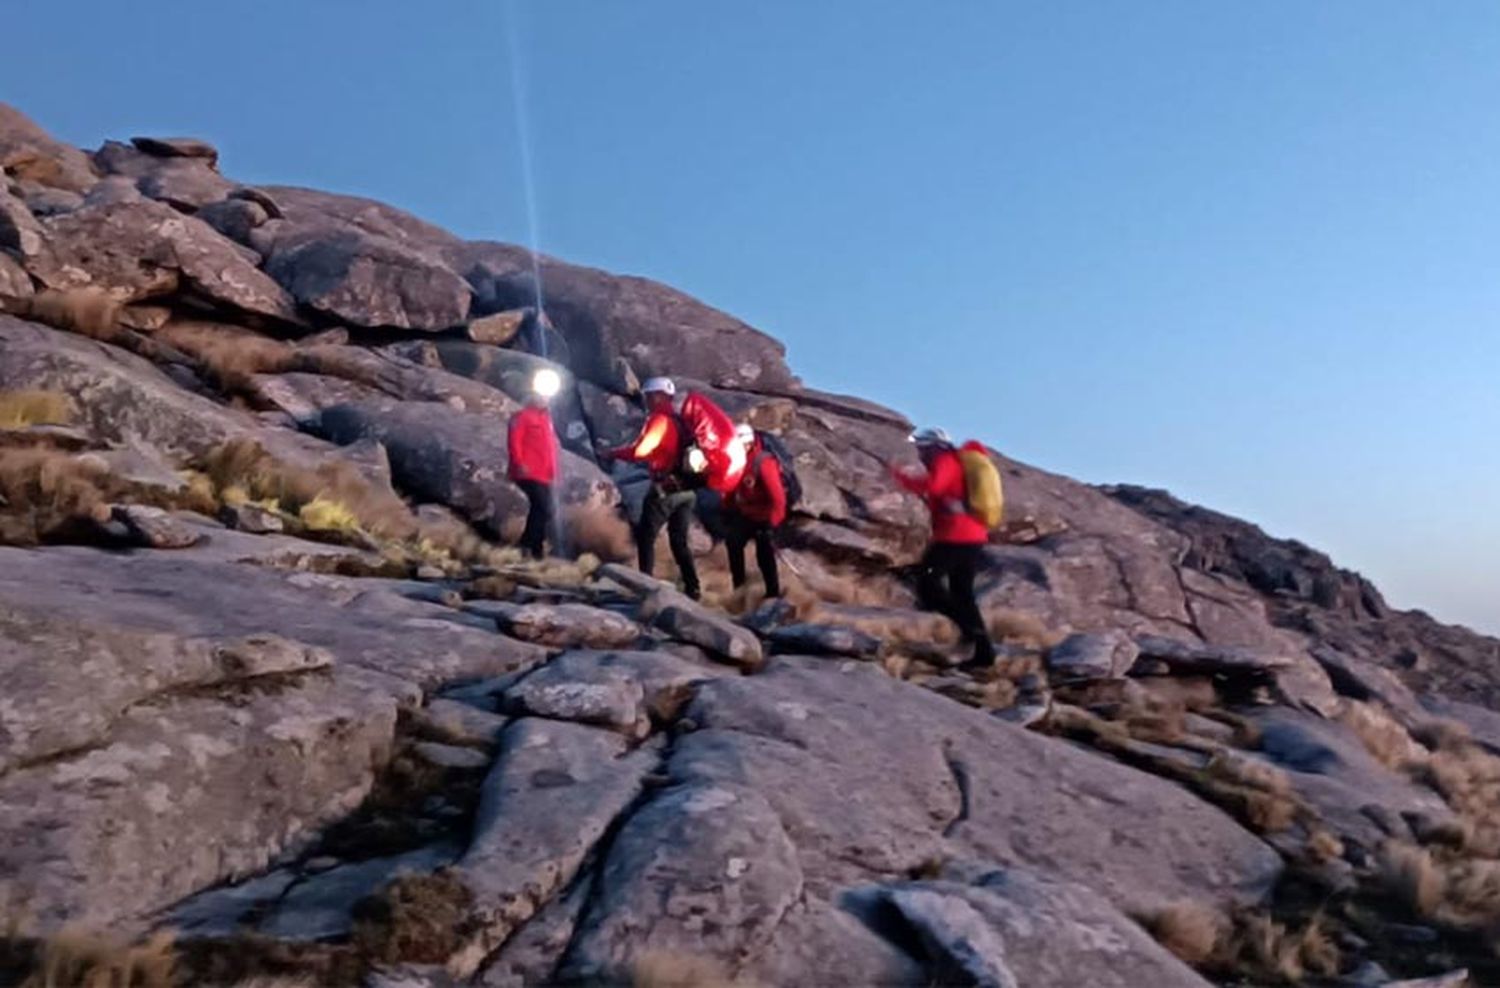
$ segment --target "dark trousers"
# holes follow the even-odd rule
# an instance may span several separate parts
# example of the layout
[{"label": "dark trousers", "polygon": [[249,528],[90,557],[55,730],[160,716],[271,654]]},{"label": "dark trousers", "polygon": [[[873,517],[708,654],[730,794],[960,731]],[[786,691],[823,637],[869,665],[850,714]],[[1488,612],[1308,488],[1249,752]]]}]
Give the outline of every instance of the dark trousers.
[{"label": "dark trousers", "polygon": [[635,534],[641,572],[654,576],[655,558],[655,541],[663,526],[667,527],[671,552],[681,573],[685,592],[694,597],[698,595],[700,588],[694,560],[689,547],[688,536],[697,496],[693,491],[666,491],[659,484],[653,483],[645,498]]},{"label": "dark trousers", "polygon": [[982,545],[933,543],[920,562],[918,591],[923,607],[946,615],[955,622],[966,641],[973,643],[982,650],[989,647],[989,636],[976,599],[975,581],[983,549]]},{"label": "dark trousers", "polygon": [[543,559],[545,542],[551,532],[553,520],[553,500],[551,486],[537,481],[524,480],[516,482],[528,498],[529,505],[526,525],[519,544],[523,551],[534,558]]},{"label": "dark trousers", "polygon": [[747,579],[745,556],[746,545],[753,540],[755,544],[757,562],[764,581],[767,597],[773,598],[781,596],[773,528],[733,512],[725,512],[725,541],[733,586],[738,588],[744,585]]}]

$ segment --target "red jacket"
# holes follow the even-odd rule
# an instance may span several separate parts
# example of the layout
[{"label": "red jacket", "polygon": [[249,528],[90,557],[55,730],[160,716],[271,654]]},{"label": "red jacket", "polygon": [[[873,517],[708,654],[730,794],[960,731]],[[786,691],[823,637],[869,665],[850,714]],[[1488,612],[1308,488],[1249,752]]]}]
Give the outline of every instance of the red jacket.
[{"label": "red jacket", "polygon": [[512,415],[508,428],[509,477],[513,481],[532,481],[550,485],[556,480],[558,457],[558,441],[549,411],[543,407],[529,406]]},{"label": "red jacket", "polygon": [[956,451],[944,450],[935,457],[929,470],[922,473],[908,473],[899,470],[892,472],[895,478],[904,488],[925,499],[932,518],[932,542],[948,544],[983,544],[988,542],[989,534],[984,522],[969,513],[966,506],[966,484],[962,464]]},{"label": "red jacket", "polygon": [[764,450],[758,440],[748,453],[749,466],[745,471],[738,485],[724,496],[725,507],[751,520],[772,527],[780,526],[785,520],[787,512],[787,500],[780,466],[775,456]]},{"label": "red jacket", "polygon": [[678,466],[682,449],[680,432],[676,416],[665,412],[652,412],[647,418],[639,435],[635,441],[612,451],[614,457],[644,464],[655,478],[671,474]]}]

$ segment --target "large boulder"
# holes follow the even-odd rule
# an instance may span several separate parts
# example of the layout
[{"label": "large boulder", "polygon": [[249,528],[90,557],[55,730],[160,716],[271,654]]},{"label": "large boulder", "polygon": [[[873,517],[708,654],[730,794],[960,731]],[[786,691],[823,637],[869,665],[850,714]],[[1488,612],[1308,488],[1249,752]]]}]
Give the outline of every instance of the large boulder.
[{"label": "large boulder", "polygon": [[317,344],[298,347],[296,365],[305,371],[341,379],[403,401],[444,403],[460,411],[505,418],[520,408],[520,404],[505,392],[490,385],[446,370],[439,366],[405,358],[399,351],[335,344]]},{"label": "large boulder", "polygon": [[43,252],[45,246],[43,230],[39,221],[24,201],[12,195],[0,184],[0,247],[10,251],[23,260],[35,257]]},{"label": "large boulder", "polygon": [[700,647],[729,663],[751,670],[758,668],[763,660],[764,652],[760,641],[754,633],[673,589],[663,588],[651,594],[641,607],[641,617],[657,629],[679,641]]},{"label": "large boulder", "polygon": [[55,140],[26,116],[8,104],[0,103],[0,168],[19,179],[80,193],[87,192],[98,179],[88,156],[83,151]]},{"label": "large boulder", "polygon": [[[257,871],[290,842],[349,811],[367,792],[392,743],[397,711],[396,697],[348,675],[294,678],[331,661],[328,654],[268,638],[216,643],[164,633],[140,631],[92,608],[88,625],[50,599],[45,606],[24,606],[5,588],[10,603],[0,620],[0,673],[6,698],[0,705],[0,735],[6,738],[0,782],[0,901],[25,902],[35,933],[70,925],[130,928],[136,920],[200,888]],[[20,579],[44,579],[43,570],[11,559],[6,567]],[[252,681],[267,674],[280,676],[278,691],[257,690]]]},{"label": "large boulder", "polygon": [[[615,391],[628,391],[621,363],[627,363],[637,376],[676,375],[701,380],[720,387],[767,391],[790,387],[795,381],[785,364],[783,345],[734,318],[673,289],[643,278],[616,275],[543,257],[538,260],[544,307],[574,356],[571,368],[583,378]],[[486,311],[500,311],[534,304],[538,294],[530,255],[511,245],[474,242],[449,249],[452,264],[474,284],[480,304]]]},{"label": "large boulder", "polygon": [[586,856],[641,791],[642,779],[658,760],[657,746],[645,745],[632,750],[620,735],[576,724],[525,718],[508,727],[502,739],[502,753],[485,782],[469,846],[455,872],[473,893],[473,917],[465,926],[464,944],[449,963],[450,969],[463,976],[472,975],[497,946],[573,879]]},{"label": "large boulder", "polygon": [[1347,844],[1356,844],[1372,855],[1387,837],[1412,838],[1405,821],[1408,817],[1452,824],[1452,813],[1436,794],[1378,761],[1349,727],[1306,713],[1279,706],[1255,711],[1250,718],[1260,732],[1262,756],[1284,770],[1292,792],[1315,810],[1324,823]]},{"label": "large boulder", "polygon": [[627,821],[611,845],[592,907],[585,913],[561,969],[564,979],[618,984],[632,968],[632,961],[656,951],[703,953],[718,959],[732,968],[741,965],[770,941],[781,921],[802,893],[802,874],[797,853],[776,810],[763,794],[727,782],[679,784],[657,795]]},{"label": "large boulder", "polygon": [[250,242],[266,257],[266,271],[304,305],[341,321],[360,326],[435,331],[463,325],[469,314],[471,291],[467,283],[447,265],[438,251],[443,244],[457,242],[449,235],[399,211],[369,201],[286,187],[267,187],[261,190],[284,215],[256,227]]},{"label": "large boulder", "polygon": [[33,294],[33,284],[22,266],[7,253],[0,251],[0,298],[26,298]]},{"label": "large boulder", "polygon": [[555,648],[585,648],[604,649],[625,647],[635,643],[643,634],[643,629],[631,619],[619,613],[579,603],[515,603],[500,601],[475,601],[467,605],[468,610],[494,619],[502,631],[514,637]]},{"label": "large boulder", "polygon": [[108,141],[94,156],[95,164],[107,174],[132,178],[142,195],[188,213],[225,199],[237,186],[217,173],[216,154],[210,146],[202,145],[209,153],[189,155],[167,152],[165,144],[147,139],[145,145],[156,150],[145,150],[138,138],[136,147]]},{"label": "large boulder", "polygon": [[[129,556],[76,548],[25,550],[0,547],[0,600],[55,616],[87,613],[96,621],[130,628],[139,632],[221,640],[269,634],[329,651],[345,673],[366,675],[406,703],[411,696],[456,680],[476,680],[528,669],[546,659],[542,648],[453,622],[446,607],[368,591],[356,580],[279,569],[286,557],[301,558],[296,539],[257,537],[216,530],[203,546],[169,554],[151,553]],[[108,705],[118,692],[100,690],[96,701]]]},{"label": "large boulder", "polygon": [[28,268],[47,288],[64,289],[91,286],[105,290],[120,301],[137,301],[188,289],[207,301],[258,316],[290,323],[298,319],[292,297],[257,267],[257,257],[204,223],[161,203],[147,201],[87,207],[42,221],[46,249],[43,255],[28,262]]},{"label": "large boulder", "polygon": [[951,881],[906,882],[874,891],[868,897],[884,902],[914,928],[945,984],[950,977],[995,988],[1062,988],[1082,984],[1104,988],[1134,988],[1145,984],[1162,988],[1206,988],[1210,984],[1152,940],[1144,930],[1083,886],[1049,879],[1015,868],[989,871],[971,884]]},{"label": "large boulder", "polygon": [[120,447],[141,447],[152,451],[160,459],[173,460],[204,455],[231,440],[253,440],[280,462],[312,469],[327,463],[330,455],[349,460],[369,476],[362,464],[336,447],[302,434],[268,426],[249,413],[220,404],[179,386],[173,379],[147,361],[114,346],[0,315],[0,390],[48,390],[74,396],[80,417],[76,423],[96,441]]},{"label": "large boulder", "polygon": [[679,738],[668,767],[673,778],[685,783],[733,782],[762,792],[776,809],[800,855],[810,892],[831,896],[838,888],[921,867],[934,859],[959,856],[1027,867],[1083,884],[1131,914],[1184,898],[1206,903],[1254,902],[1266,895],[1280,870],[1279,855],[1218,810],[1173,785],[891,679],[867,664],[777,658],[761,676],[717,679],[701,684],[685,716],[699,729]]},{"label": "large boulder", "polygon": [[565,366],[529,353],[461,340],[440,340],[401,344],[391,348],[392,352],[413,362],[438,367],[497,389],[518,402],[524,402],[533,394],[533,381],[538,371],[548,368],[558,373],[563,383],[562,389],[550,403],[550,410],[561,444],[586,459],[594,459],[594,441],[572,374]]},{"label": "large boulder", "polygon": [[628,651],[600,652],[580,650],[565,653],[505,691],[506,707],[521,713],[600,725],[629,733],[648,734],[652,721],[670,721],[690,696],[692,685],[723,673],[665,652]]},{"label": "large boulder", "polygon": [[[447,505],[484,530],[501,537],[517,538],[526,514],[526,497],[507,478],[507,440],[504,419],[458,411],[442,403],[382,401],[340,405],[323,411],[315,428],[334,443],[345,444],[375,438],[387,448],[397,487],[423,500]],[[564,450],[558,494],[563,505],[613,505],[619,496],[613,484],[592,464]]]},{"label": "large boulder", "polygon": [[1053,679],[1064,682],[1089,681],[1121,678],[1131,669],[1139,653],[1138,647],[1123,634],[1074,634],[1050,650],[1047,656],[1047,667]]}]

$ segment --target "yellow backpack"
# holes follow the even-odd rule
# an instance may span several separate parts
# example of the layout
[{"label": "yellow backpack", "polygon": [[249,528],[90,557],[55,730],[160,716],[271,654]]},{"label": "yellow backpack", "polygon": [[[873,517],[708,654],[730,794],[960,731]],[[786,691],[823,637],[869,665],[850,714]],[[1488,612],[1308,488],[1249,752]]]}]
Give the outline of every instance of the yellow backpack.
[{"label": "yellow backpack", "polygon": [[998,528],[1003,520],[1004,497],[1001,476],[986,450],[977,442],[965,443],[958,453],[965,477],[965,499],[968,512],[991,529]]}]

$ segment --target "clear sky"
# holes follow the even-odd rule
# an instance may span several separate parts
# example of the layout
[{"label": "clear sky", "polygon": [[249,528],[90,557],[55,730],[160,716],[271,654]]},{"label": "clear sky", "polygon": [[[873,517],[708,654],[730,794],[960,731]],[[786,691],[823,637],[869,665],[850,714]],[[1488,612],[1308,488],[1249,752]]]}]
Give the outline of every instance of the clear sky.
[{"label": "clear sky", "polygon": [[794,368],[811,384],[866,395],[1040,465],[1088,480],[1149,483],[1311,543],[1376,580],[1392,601],[1500,633],[1500,5],[1488,0],[1026,2],[839,0],[489,0],[290,0],[162,2],[7,0],[0,94],[73,143],[167,131],[209,137],[222,147],[225,172],[246,181],[295,183],[383,198],[467,236],[525,241],[529,225],[512,79],[522,80],[541,249],[567,259],[660,278],[786,340]]}]

